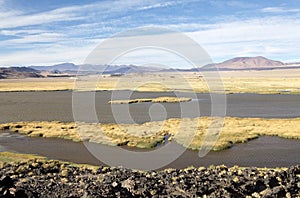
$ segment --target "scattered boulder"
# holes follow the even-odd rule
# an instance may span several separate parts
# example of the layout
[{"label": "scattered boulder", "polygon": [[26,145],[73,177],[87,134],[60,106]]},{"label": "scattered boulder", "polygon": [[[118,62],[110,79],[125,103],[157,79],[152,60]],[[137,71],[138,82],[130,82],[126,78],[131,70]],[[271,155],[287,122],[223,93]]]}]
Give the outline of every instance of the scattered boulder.
[{"label": "scattered boulder", "polygon": [[108,167],[91,167],[74,165],[53,160],[39,160],[23,162],[4,164],[2,169],[0,169],[0,197],[97,197],[101,196],[106,197],[153,197],[173,195],[177,197],[189,197],[194,196],[205,197],[244,197],[248,196],[257,197],[295,197],[300,196],[300,179],[299,174],[300,170],[300,166],[293,166],[287,169],[268,169],[246,168],[219,166],[208,168],[201,167],[199,168],[190,167],[182,170],[172,169],[168,169],[161,171],[139,171],[122,168]]}]

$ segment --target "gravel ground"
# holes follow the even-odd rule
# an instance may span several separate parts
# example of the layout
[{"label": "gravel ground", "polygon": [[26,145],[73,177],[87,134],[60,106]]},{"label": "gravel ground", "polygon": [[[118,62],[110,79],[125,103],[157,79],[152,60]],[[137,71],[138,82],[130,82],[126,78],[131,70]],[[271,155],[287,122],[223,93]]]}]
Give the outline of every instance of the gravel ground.
[{"label": "gravel ground", "polygon": [[82,166],[51,160],[39,160],[24,162],[4,164],[0,171],[0,197],[159,197],[228,197],[300,197],[300,166],[293,166],[286,169],[259,169],[250,167],[246,168],[220,166],[205,168],[202,167],[198,168],[193,167],[180,170],[174,169],[167,169],[163,171],[151,171],[147,172],[131,170],[123,168]]}]

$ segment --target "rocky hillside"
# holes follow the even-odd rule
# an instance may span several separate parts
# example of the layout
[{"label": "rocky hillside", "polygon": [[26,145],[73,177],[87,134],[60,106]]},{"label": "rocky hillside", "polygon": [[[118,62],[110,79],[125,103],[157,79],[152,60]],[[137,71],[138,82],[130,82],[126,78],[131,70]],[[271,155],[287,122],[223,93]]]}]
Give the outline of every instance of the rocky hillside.
[{"label": "rocky hillside", "polygon": [[258,57],[238,57],[219,63],[207,65],[202,68],[205,69],[212,69],[216,67],[221,70],[242,70],[261,69],[270,69],[279,67],[283,67],[286,65],[282,62],[273,60],[260,56],[256,56]]},{"label": "rocky hillside", "polygon": [[41,78],[44,76],[40,74],[40,72],[31,68],[23,67],[1,67],[0,70],[0,79],[13,79],[30,78]]},{"label": "rocky hillside", "polygon": [[300,166],[291,167],[286,170],[274,169],[241,168],[237,167],[228,168],[224,166],[220,166],[208,168],[189,168],[181,170],[173,169],[169,169],[162,171],[153,171],[147,172],[135,171],[123,168],[95,167],[95,168],[73,165],[56,161],[33,160],[28,162],[5,164],[0,171],[0,197],[157,197],[161,196],[168,197],[171,195],[174,197],[273,197],[296,197],[300,196]]}]

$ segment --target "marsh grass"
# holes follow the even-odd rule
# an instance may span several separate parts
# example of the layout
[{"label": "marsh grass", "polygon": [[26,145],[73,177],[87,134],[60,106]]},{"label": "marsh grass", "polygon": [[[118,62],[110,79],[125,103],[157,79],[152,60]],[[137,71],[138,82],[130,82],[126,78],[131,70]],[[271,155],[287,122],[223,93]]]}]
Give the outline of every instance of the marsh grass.
[{"label": "marsh grass", "polygon": [[143,98],[128,100],[115,100],[109,101],[109,104],[124,104],[141,103],[147,102],[158,103],[174,103],[187,102],[192,100],[191,98],[179,97],[180,98],[175,97],[171,97],[163,96],[165,97],[151,98]]},{"label": "marsh grass", "polygon": [[18,162],[31,162],[32,160],[36,160],[42,162],[57,162],[62,163],[64,167],[67,166],[72,166],[87,169],[89,169],[95,172],[98,170],[99,166],[92,165],[88,164],[81,164],[59,160],[50,160],[45,157],[33,154],[25,154],[10,152],[0,152],[0,168],[4,166],[3,165],[8,163],[10,164]]},{"label": "marsh grass", "polygon": [[2,165],[4,163],[18,162],[23,161],[28,161],[34,159],[45,159],[45,157],[40,156],[32,154],[22,154],[10,152],[0,152],[0,165]]},{"label": "marsh grass", "polygon": [[[116,146],[127,145],[127,146],[143,148],[151,148],[163,142],[166,135],[170,136],[168,141],[174,141],[190,149],[197,150],[202,146],[208,146],[212,144],[215,151],[222,150],[229,148],[234,144],[245,143],[260,136],[278,136],[283,138],[296,139],[300,139],[300,118],[282,119],[246,118],[226,117],[224,125],[220,134],[217,131],[219,126],[212,126],[217,130],[211,130],[210,138],[203,142],[209,127],[211,127],[211,118],[207,117],[201,117],[199,118],[189,119],[185,118],[181,119],[170,119],[163,121],[150,122],[142,124],[99,124],[73,123],[51,122],[20,122],[0,124],[0,130],[8,130],[35,137],[56,138],[61,138],[76,141],[87,141]],[[216,138],[217,140],[216,144],[213,143]],[[192,138],[191,143],[189,140]]]}]

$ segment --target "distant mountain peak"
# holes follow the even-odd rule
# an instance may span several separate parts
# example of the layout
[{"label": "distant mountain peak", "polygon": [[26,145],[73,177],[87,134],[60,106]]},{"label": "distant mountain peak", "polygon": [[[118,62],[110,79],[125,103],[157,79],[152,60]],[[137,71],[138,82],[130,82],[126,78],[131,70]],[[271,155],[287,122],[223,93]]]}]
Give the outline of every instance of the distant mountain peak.
[{"label": "distant mountain peak", "polygon": [[269,68],[273,67],[280,66],[284,65],[284,63],[279,61],[272,60],[262,56],[257,56],[255,57],[236,57],[225,61],[220,63],[213,64],[207,65],[202,68],[207,69],[214,68],[216,67],[221,70],[237,70],[256,69]]}]

